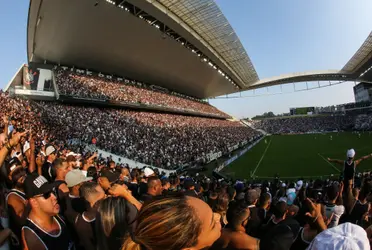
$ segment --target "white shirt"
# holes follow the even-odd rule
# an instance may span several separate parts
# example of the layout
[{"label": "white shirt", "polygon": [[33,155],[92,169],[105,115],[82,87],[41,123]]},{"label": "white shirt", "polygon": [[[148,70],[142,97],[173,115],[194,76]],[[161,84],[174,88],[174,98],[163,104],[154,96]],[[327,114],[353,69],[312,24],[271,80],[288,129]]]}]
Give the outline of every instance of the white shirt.
[{"label": "white shirt", "polygon": [[339,221],[340,218],[345,211],[345,207],[342,205],[336,205],[326,204],[325,207],[325,214],[328,220],[332,215],[332,213],[334,214],[331,221],[328,226],[328,228],[336,227],[338,225]]}]

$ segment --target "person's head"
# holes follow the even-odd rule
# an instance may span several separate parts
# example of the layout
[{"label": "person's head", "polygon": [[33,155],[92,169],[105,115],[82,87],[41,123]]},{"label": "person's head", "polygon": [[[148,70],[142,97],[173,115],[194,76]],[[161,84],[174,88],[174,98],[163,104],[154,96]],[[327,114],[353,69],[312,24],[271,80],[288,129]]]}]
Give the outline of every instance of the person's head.
[{"label": "person's head", "polygon": [[65,177],[65,182],[66,182],[71,194],[77,196],[79,195],[79,190],[81,186],[84,182],[91,181],[92,179],[92,177],[86,177],[81,170],[77,169],[75,169],[68,172]]},{"label": "person's head", "polygon": [[61,158],[57,158],[53,163],[53,167],[56,171],[56,178],[63,180],[64,180],[66,175],[71,169],[65,160]]},{"label": "person's head", "polygon": [[362,186],[360,191],[359,194],[359,200],[364,200],[371,194],[372,188],[372,183],[370,182],[365,182]]},{"label": "person's head", "polygon": [[269,193],[262,193],[259,199],[259,205],[261,208],[265,208],[265,209],[269,207],[270,205],[270,203],[271,197]]},{"label": "person's head", "polygon": [[133,181],[137,181],[139,177],[139,174],[138,169],[133,169],[130,174],[132,182]]},{"label": "person's head", "polygon": [[250,216],[250,212],[249,208],[236,205],[236,206],[229,207],[228,212],[227,220],[228,222],[228,227],[234,230],[236,230],[240,228],[245,228],[245,227],[247,224]]},{"label": "person's head", "polygon": [[195,188],[195,184],[193,180],[191,179],[186,179],[184,182],[184,188],[187,190],[194,190]]},{"label": "person's head", "polygon": [[173,175],[175,176],[170,176],[169,179],[170,185],[173,187],[177,187],[179,185],[180,181],[178,177],[179,176]]},{"label": "person's head", "polygon": [[105,198],[105,193],[101,186],[98,183],[94,182],[86,182],[82,184],[79,190],[79,196],[85,199],[89,204],[91,208],[93,208],[97,202]]},{"label": "person's head", "polygon": [[48,145],[45,150],[45,152],[47,159],[49,162],[53,162],[56,158],[57,157],[56,154],[56,148],[55,150],[54,146],[50,145]]},{"label": "person's head", "polygon": [[110,249],[111,243],[117,241],[119,238],[120,242],[124,237],[128,231],[133,231],[135,227],[135,221],[138,212],[136,208],[125,199],[121,197],[116,197],[110,196],[100,201],[99,204],[98,211],[96,219],[97,241],[98,249]]},{"label": "person's head", "polygon": [[245,195],[245,200],[248,206],[249,205],[255,205],[257,203],[259,196],[259,195],[256,189],[251,189],[247,191]]},{"label": "person's head", "polygon": [[87,171],[87,177],[91,177],[94,179],[92,180],[97,180],[98,176],[96,167],[92,166],[88,168]]},{"label": "person's head", "polygon": [[288,211],[288,207],[286,202],[284,201],[280,201],[276,203],[274,208],[273,211],[273,215],[274,215],[276,219],[285,219]]},{"label": "person's head", "polygon": [[153,196],[161,195],[163,190],[161,182],[159,178],[155,176],[152,176],[148,178],[147,184],[148,188],[147,193]]},{"label": "person's head", "polygon": [[13,187],[21,189],[23,189],[23,184],[26,176],[26,172],[24,168],[22,166],[20,161],[15,157],[14,157],[6,164],[8,176],[9,181],[11,181]]},{"label": "person's head", "polygon": [[77,160],[75,156],[73,155],[68,155],[66,158],[67,163],[71,169],[79,168],[80,162],[78,161]]},{"label": "person's head", "polygon": [[168,178],[163,178],[161,181],[163,189],[164,190],[168,190],[170,187],[170,183]]},{"label": "person's head", "polygon": [[125,167],[121,167],[123,168],[120,168],[120,177],[119,177],[121,181],[124,181],[126,178],[127,180],[130,174],[129,173],[129,169]]},{"label": "person's head", "polygon": [[111,169],[115,169],[116,165],[114,161],[111,160],[109,163],[109,168]]},{"label": "person's head", "polygon": [[350,149],[346,151],[348,152],[346,153],[348,161],[349,160],[353,160],[355,156],[356,153],[354,149]]},{"label": "person's head", "polygon": [[199,199],[186,196],[173,196],[160,199],[155,199],[148,203],[144,204],[137,218],[137,226],[132,236],[127,238],[123,245],[122,250],[148,249],[157,250],[195,250],[204,249],[212,245],[221,235],[221,231],[220,216],[212,211],[206,203]]},{"label": "person's head", "polygon": [[225,214],[228,208],[229,203],[230,199],[229,195],[226,193],[222,193],[218,195],[214,208],[213,207],[214,212],[219,213],[221,215]]},{"label": "person's head", "polygon": [[151,168],[147,167],[146,167],[143,172],[145,178],[148,178],[156,175],[155,173]]},{"label": "person's head", "polygon": [[49,183],[44,177],[35,173],[27,176],[24,182],[25,192],[26,196],[28,199],[32,211],[38,214],[43,214],[49,216],[56,216],[59,212],[60,208],[58,204],[57,199],[54,193],[54,185]]},{"label": "person's head", "polygon": [[327,189],[327,196],[329,201],[335,201],[337,198],[339,194],[339,186],[337,184],[334,184],[330,185]]},{"label": "person's head", "polygon": [[294,217],[298,214],[299,210],[299,207],[297,205],[293,205],[293,204],[289,206],[288,207],[288,211],[287,216],[290,217]]}]

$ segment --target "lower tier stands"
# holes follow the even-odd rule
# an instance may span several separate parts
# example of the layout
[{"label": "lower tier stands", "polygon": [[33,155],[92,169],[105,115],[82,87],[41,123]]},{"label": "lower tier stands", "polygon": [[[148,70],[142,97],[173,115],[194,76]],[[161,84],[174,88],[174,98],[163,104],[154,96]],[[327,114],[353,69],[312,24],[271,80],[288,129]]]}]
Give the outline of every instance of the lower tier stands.
[{"label": "lower tier stands", "polygon": [[227,152],[228,148],[247,141],[259,136],[258,132],[235,121],[174,115],[168,114],[121,110],[115,109],[101,109],[89,107],[64,105],[50,102],[38,102],[19,99],[12,99],[3,93],[1,97],[1,105],[0,116],[10,116],[22,120],[22,123],[37,130],[39,135],[64,141],[68,139],[77,138],[81,139],[85,142],[91,142],[94,137],[98,147],[107,151],[147,164],[164,168],[176,168],[192,162],[200,160],[212,153]]}]

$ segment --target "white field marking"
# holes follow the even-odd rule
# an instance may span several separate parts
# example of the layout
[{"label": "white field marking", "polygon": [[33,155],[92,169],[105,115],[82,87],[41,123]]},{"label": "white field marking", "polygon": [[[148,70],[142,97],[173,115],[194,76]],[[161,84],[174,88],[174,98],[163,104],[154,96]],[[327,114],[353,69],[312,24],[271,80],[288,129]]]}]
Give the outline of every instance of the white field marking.
[{"label": "white field marking", "polygon": [[323,156],[319,153],[317,154],[326,162],[331,166],[338,172],[342,172],[340,170],[331,163]]},{"label": "white field marking", "polygon": [[266,148],[259,161],[252,174],[251,173],[251,178],[252,178],[257,170],[263,159],[271,143],[272,139],[273,138],[271,138]]}]

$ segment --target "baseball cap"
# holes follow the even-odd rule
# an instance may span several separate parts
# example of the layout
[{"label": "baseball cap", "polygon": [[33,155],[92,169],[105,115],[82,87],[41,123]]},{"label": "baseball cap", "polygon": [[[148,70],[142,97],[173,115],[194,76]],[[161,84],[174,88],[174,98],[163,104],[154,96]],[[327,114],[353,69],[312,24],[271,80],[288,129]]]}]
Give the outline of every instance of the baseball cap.
[{"label": "baseball cap", "polygon": [[344,223],[335,227],[328,229],[317,235],[311,243],[308,248],[310,250],[324,249],[331,250],[353,250],[357,249],[364,250],[370,249],[370,244],[367,235],[366,231],[361,227],[357,225],[350,223]]},{"label": "baseball cap", "polygon": [[94,178],[90,177],[86,177],[82,171],[78,169],[75,169],[68,172],[65,177],[65,182],[66,182],[68,187],[72,187],[84,182],[90,181]]},{"label": "baseball cap", "polygon": [[29,175],[25,178],[24,185],[25,193],[27,198],[31,198],[54,190],[55,186],[54,184],[50,183],[48,183],[47,179],[43,176],[36,173],[32,173],[34,174]]},{"label": "baseball cap", "polygon": [[23,146],[23,153],[28,152],[26,151],[30,149],[30,145],[28,141],[27,140]]},{"label": "baseball cap", "polygon": [[297,181],[296,186],[296,190],[300,190],[301,189],[303,185],[303,181],[302,180],[298,180],[300,181]]},{"label": "baseball cap", "polygon": [[146,167],[144,170],[145,177],[148,177],[154,174],[154,171],[150,168]]},{"label": "baseball cap", "polygon": [[351,149],[347,150],[347,157],[349,158],[353,158],[355,155],[356,154],[354,149]]},{"label": "baseball cap", "polygon": [[190,187],[195,186],[195,184],[193,180],[191,179],[186,179],[184,182],[184,188],[187,189],[192,188]]},{"label": "baseball cap", "polygon": [[248,204],[249,205],[253,204],[255,200],[257,200],[259,198],[259,194],[258,194],[257,190],[253,189],[251,189],[247,191],[245,195],[245,200]]},{"label": "baseball cap", "polygon": [[57,150],[53,147],[55,146],[50,145],[48,146],[47,146],[45,151],[46,155],[47,156],[48,156],[56,151]]},{"label": "baseball cap", "polygon": [[16,169],[16,167],[21,165],[21,164],[20,160],[16,157],[11,158],[8,162],[8,164],[6,164],[7,172],[9,174]]}]

